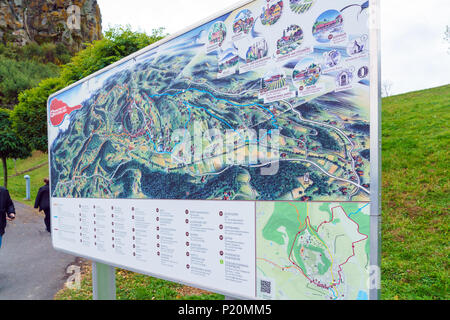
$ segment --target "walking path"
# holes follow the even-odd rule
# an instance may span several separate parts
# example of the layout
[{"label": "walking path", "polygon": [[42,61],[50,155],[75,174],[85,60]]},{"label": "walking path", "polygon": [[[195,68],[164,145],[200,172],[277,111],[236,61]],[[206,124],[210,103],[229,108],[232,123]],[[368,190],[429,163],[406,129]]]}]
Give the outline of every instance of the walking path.
[{"label": "walking path", "polygon": [[0,250],[0,300],[51,300],[58,290],[62,289],[67,277],[66,270],[68,266],[76,262],[76,257],[55,251],[52,246],[50,233],[46,231],[43,219],[43,215],[38,215],[35,210],[30,207],[14,201],[17,217],[14,222],[9,222],[3,240],[3,244]]}]

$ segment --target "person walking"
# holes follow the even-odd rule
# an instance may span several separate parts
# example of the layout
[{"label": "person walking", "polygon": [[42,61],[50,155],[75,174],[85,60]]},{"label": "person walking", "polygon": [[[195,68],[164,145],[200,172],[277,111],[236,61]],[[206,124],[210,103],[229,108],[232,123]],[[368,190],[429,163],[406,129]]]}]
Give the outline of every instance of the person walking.
[{"label": "person walking", "polygon": [[34,208],[39,209],[39,211],[44,211],[45,215],[44,221],[46,228],[47,232],[51,232],[50,217],[50,211],[49,190],[49,179],[45,177],[44,181],[45,185],[40,188],[37,195],[35,202]]},{"label": "person walking", "polygon": [[2,245],[2,239],[5,232],[7,221],[11,221],[15,219],[15,208],[10,196],[9,192],[6,188],[0,187],[0,249]]}]

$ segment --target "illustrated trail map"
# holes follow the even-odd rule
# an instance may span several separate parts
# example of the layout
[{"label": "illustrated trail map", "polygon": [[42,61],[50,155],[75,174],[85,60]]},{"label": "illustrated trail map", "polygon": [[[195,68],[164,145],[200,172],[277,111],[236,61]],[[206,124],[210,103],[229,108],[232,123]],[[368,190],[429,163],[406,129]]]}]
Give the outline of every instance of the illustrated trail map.
[{"label": "illustrated trail map", "polygon": [[[49,98],[49,142],[52,203],[60,208],[53,221],[58,230],[53,236],[55,245],[73,252],[84,251],[90,256],[103,255],[102,259],[164,277],[164,268],[157,272],[154,260],[166,254],[161,263],[168,270],[183,270],[189,283],[209,288],[217,268],[224,266],[224,286],[231,281],[230,289],[216,288],[218,292],[231,292],[237,283],[245,285],[241,296],[268,299],[368,299],[371,176],[370,171],[370,103],[368,17],[364,1],[290,0],[257,0],[148,50]],[[209,236],[224,242],[238,236],[248,240],[228,242],[221,248],[205,248]],[[220,212],[227,218],[213,227],[217,235],[209,229],[209,215],[221,220]],[[249,256],[253,259],[235,275],[237,260]],[[181,245],[194,251],[182,250],[183,262],[172,251]],[[245,206],[224,209],[229,202],[243,202]],[[74,203],[72,214],[62,207],[62,203]],[[180,241],[178,234],[194,239]],[[207,264],[211,256],[217,265]],[[148,215],[166,215],[153,219]],[[194,247],[197,240],[204,247]],[[201,225],[189,226],[194,220]],[[108,226],[114,226],[112,237]],[[194,210],[186,204],[199,207]]]}]

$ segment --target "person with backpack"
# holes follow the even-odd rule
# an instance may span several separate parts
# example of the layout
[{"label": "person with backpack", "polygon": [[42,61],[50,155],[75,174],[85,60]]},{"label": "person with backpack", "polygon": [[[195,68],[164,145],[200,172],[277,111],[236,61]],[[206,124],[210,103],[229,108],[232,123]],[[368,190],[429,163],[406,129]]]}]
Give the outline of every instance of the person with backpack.
[{"label": "person with backpack", "polygon": [[49,189],[49,179],[45,177],[44,181],[45,185],[40,188],[37,195],[35,202],[34,208],[38,209],[39,207],[39,211],[44,211],[45,215],[44,221],[46,228],[47,232],[51,232],[50,217],[50,210]]}]

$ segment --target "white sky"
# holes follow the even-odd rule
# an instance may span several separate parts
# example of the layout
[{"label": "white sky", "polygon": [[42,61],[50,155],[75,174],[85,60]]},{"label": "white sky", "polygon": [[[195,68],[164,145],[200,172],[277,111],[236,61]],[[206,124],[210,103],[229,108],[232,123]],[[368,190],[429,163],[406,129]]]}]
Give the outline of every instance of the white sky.
[{"label": "white sky", "polygon": [[[392,93],[396,94],[443,85],[450,83],[450,64],[449,43],[445,43],[443,39],[446,25],[450,25],[450,0],[381,0],[382,72],[383,81],[387,80],[393,83]],[[100,6],[104,30],[109,26],[129,24],[135,30],[145,31],[149,34],[153,28],[165,27],[167,33],[175,33],[212,15],[235,4],[237,0],[168,0],[164,1],[148,0],[97,0]],[[356,4],[363,0],[355,0]],[[318,0],[332,2],[333,0]]]}]

